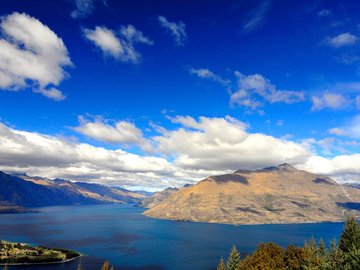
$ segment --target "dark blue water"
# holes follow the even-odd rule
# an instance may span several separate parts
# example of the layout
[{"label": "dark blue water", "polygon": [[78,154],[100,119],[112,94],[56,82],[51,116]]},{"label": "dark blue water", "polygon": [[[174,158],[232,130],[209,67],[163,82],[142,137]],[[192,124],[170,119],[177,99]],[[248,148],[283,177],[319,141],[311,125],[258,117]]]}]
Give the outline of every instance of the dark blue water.
[{"label": "dark blue water", "polygon": [[[238,226],[156,220],[142,215],[143,209],[137,208],[127,205],[101,205],[99,206],[78,206],[41,208],[41,213],[32,214],[0,215],[0,239],[23,242],[54,247],[60,247],[74,249],[85,255],[82,259],[85,270],[99,270],[104,260],[108,258],[117,270],[182,270],[187,269],[206,270],[213,269],[221,256],[226,257],[232,245],[235,244],[243,255],[252,252],[260,241],[266,242],[272,241],[282,246],[286,246],[291,243],[301,245],[312,236],[318,239],[323,238],[327,242],[338,237],[344,224],[338,223],[306,224],[296,225],[270,225]],[[16,270],[76,270],[77,260],[66,264],[39,266],[22,266],[9,268]]]}]

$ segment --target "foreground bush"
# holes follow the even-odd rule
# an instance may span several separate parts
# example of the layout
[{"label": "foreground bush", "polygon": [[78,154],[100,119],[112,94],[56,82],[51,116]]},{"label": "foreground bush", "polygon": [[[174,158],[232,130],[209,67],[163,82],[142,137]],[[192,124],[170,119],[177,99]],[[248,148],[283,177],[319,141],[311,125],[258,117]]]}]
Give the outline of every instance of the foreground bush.
[{"label": "foreground bush", "polygon": [[313,238],[302,247],[297,247],[290,245],[285,249],[273,243],[260,243],[255,251],[241,260],[240,255],[235,246],[233,246],[228,259],[225,263],[222,257],[216,270],[306,270],[360,270],[360,226],[354,217],[349,217],[346,222],[338,243],[334,239],[331,243],[329,250],[322,239],[317,244]]}]

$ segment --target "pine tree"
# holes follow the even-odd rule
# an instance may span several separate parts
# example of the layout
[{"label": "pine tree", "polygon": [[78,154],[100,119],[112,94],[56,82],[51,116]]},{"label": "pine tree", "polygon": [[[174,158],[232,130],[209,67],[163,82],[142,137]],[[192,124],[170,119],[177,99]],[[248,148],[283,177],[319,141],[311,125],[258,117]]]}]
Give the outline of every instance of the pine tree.
[{"label": "pine tree", "polygon": [[336,240],[333,240],[330,245],[330,247],[328,255],[328,264],[326,269],[330,270],[339,269],[344,269],[344,266],[346,259],[342,250],[340,249],[339,248],[336,242]]},{"label": "pine tree", "polygon": [[226,270],[225,266],[225,262],[224,261],[222,256],[217,267],[217,270]]},{"label": "pine tree", "polygon": [[327,251],[326,246],[323,239],[321,238],[318,245],[317,250],[319,256],[321,257],[325,257],[327,255]]},{"label": "pine tree", "polygon": [[110,270],[110,266],[109,261],[105,261],[101,269],[102,270]]},{"label": "pine tree", "polygon": [[353,249],[359,250],[360,248],[360,226],[356,220],[354,216],[352,216],[347,218],[344,229],[341,235],[339,242],[339,247],[343,252],[348,253]]},{"label": "pine tree", "polygon": [[318,244],[317,248],[317,252],[319,259],[319,263],[320,269],[326,269],[326,268],[328,265],[328,254],[326,246],[323,239],[321,238]]},{"label": "pine tree", "polygon": [[234,245],[231,251],[226,264],[226,270],[237,270],[239,268],[240,262],[240,255],[235,245]]},{"label": "pine tree", "polygon": [[355,249],[351,250],[347,257],[347,261],[350,269],[355,270],[359,270],[360,268],[360,250],[358,249]]}]

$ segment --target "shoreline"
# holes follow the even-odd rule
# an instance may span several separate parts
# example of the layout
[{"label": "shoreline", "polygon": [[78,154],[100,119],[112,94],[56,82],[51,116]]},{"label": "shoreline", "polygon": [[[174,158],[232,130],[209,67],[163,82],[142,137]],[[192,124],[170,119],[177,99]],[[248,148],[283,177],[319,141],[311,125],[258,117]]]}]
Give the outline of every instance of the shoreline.
[{"label": "shoreline", "polygon": [[83,256],[83,255],[80,254],[79,256],[69,259],[63,260],[64,261],[54,262],[48,262],[30,263],[11,263],[5,264],[7,263],[0,263],[0,266],[12,266],[35,265],[47,265],[58,264],[67,263],[77,259]]},{"label": "shoreline", "polygon": [[200,221],[184,219],[176,219],[161,217],[156,217],[149,215],[145,214],[145,210],[142,214],[142,215],[152,219],[156,219],[161,220],[176,222],[195,223],[199,223],[208,224],[234,226],[236,227],[241,226],[258,226],[279,225],[302,225],[302,224],[306,225],[313,224],[336,223],[344,223],[344,221],[343,220],[323,221],[317,221],[297,222],[291,222],[261,223],[226,223],[218,222],[204,221]]}]

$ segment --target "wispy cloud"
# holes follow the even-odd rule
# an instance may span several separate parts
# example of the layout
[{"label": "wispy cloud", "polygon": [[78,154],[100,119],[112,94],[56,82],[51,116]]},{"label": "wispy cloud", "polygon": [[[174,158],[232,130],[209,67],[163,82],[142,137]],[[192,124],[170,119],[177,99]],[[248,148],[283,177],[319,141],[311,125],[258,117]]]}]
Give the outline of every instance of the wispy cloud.
[{"label": "wispy cloud", "polygon": [[326,42],[331,46],[337,48],[345,46],[349,46],[353,45],[357,42],[359,38],[356,36],[348,32],[337,35],[338,36],[333,37],[328,37],[326,38]]},{"label": "wispy cloud", "polygon": [[90,15],[94,12],[95,6],[95,2],[101,2],[105,5],[107,5],[107,4],[106,0],[73,0],[74,2],[75,9],[71,12],[71,16],[72,18],[81,19],[86,17]]},{"label": "wispy cloud", "polygon": [[146,37],[142,32],[138,30],[132,25],[126,26],[121,26],[119,33],[117,34],[112,30],[105,27],[96,26],[95,29],[83,29],[83,32],[86,38],[94,43],[94,45],[101,49],[104,55],[108,55],[120,61],[126,62],[137,63],[140,61],[141,57],[140,53],[135,49],[134,44],[140,44],[153,45],[153,41]]},{"label": "wispy cloud", "polygon": [[243,24],[243,31],[246,33],[253,31],[259,27],[264,21],[266,14],[270,7],[272,3],[271,0],[267,0],[258,5],[255,9],[250,12],[246,17]]},{"label": "wispy cloud", "polygon": [[312,96],[312,106],[311,110],[316,111],[326,109],[339,110],[347,108],[350,104],[350,102],[347,97],[344,96],[340,94],[328,92],[325,92],[318,96]]},{"label": "wispy cloud", "polygon": [[159,16],[158,19],[161,26],[165,29],[173,36],[175,43],[175,45],[180,46],[184,46],[187,40],[187,35],[185,30],[186,26],[182,21],[176,22],[171,22],[167,20],[164,16]]},{"label": "wispy cloud", "polygon": [[230,80],[223,79],[221,76],[216,74],[210,70],[205,68],[198,68],[198,69],[191,67],[188,68],[189,73],[195,75],[200,78],[203,79],[208,79],[219,83],[224,85],[228,85],[230,84]]},{"label": "wispy cloud", "polygon": [[285,103],[290,104],[304,101],[305,97],[304,92],[300,91],[283,90],[279,90],[267,79],[259,74],[245,75],[237,71],[236,70],[235,75],[237,79],[238,90],[232,93],[230,99],[231,104],[236,104],[242,106],[248,107],[254,110],[263,105],[262,100],[258,100],[261,98],[266,101],[270,103]]},{"label": "wispy cloud", "polygon": [[321,10],[317,13],[318,17],[327,17],[332,15],[332,13],[331,9],[323,9]]},{"label": "wispy cloud", "polygon": [[352,119],[346,123],[344,125],[332,128],[329,131],[330,134],[333,134],[339,136],[345,136],[353,138],[360,139],[360,114],[359,114]]},{"label": "wispy cloud", "polygon": [[7,16],[1,17],[0,30],[0,89],[13,91],[17,91],[28,88],[31,88],[34,92],[39,93],[51,99],[59,101],[65,99],[65,95],[61,91],[56,88],[65,77],[66,79],[67,74],[64,68],[72,65],[67,49],[62,40],[51,30],[37,19],[24,13],[19,13],[15,12]]}]

